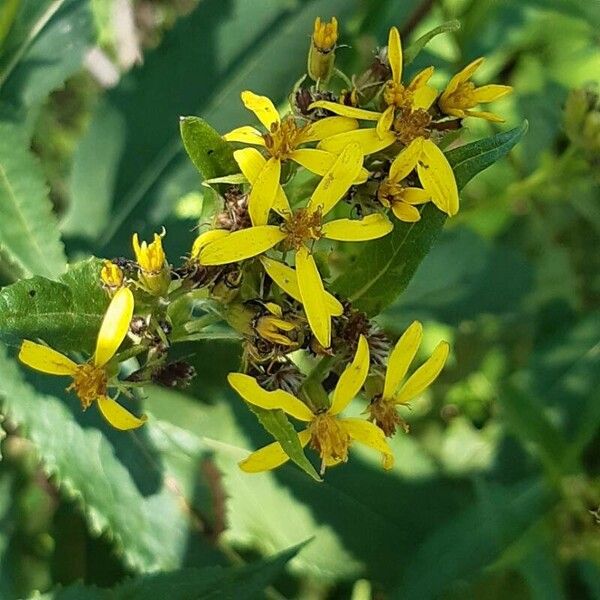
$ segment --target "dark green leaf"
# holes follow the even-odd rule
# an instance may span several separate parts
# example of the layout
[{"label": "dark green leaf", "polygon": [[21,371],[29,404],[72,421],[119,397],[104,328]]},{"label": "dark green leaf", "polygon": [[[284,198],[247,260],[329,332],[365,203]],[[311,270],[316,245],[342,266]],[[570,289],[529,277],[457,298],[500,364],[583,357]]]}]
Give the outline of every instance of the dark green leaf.
[{"label": "dark green leaf", "polygon": [[19,8],[22,0],[7,0],[0,8],[0,50],[17,14]]},{"label": "dark green leaf", "polygon": [[185,148],[190,158],[204,179],[209,179],[228,175],[239,171],[233,157],[233,153],[231,145],[223,140],[220,134],[205,121],[199,117],[181,117],[180,122],[181,137]]},{"label": "dark green leaf", "polygon": [[66,269],[66,261],[58,227],[47,193],[46,185],[38,163],[29,150],[28,133],[23,126],[0,121],[0,250],[8,255],[9,261],[20,269],[22,276],[37,274],[49,277],[56,277]]},{"label": "dark green leaf", "polygon": [[71,266],[65,275],[61,276],[59,281],[53,281],[40,276],[19,281],[0,290],[0,340],[10,344],[17,344],[23,339],[41,339],[54,348],[64,352],[81,351],[92,352],[103,315],[108,305],[108,297],[101,287],[99,276],[101,262],[95,258]]},{"label": "dark green leaf", "polygon": [[[423,208],[421,221],[410,224],[396,221],[392,232],[383,238],[361,244],[360,252],[341,276],[331,285],[334,291],[353,302],[354,306],[372,316],[377,314],[394,301],[397,296],[404,291],[418,267],[431,248],[446,220],[446,215],[442,213],[430,203]],[[447,153],[447,157],[454,170],[459,190],[477,174],[498,160],[510,151],[526,131],[528,125],[524,123],[521,127],[464,146]]]}]

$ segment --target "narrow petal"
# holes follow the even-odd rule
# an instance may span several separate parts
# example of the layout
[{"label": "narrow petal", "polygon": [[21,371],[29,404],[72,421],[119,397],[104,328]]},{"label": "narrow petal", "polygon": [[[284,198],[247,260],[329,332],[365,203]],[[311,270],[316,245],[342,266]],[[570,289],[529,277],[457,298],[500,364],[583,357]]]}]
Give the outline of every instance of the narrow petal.
[{"label": "narrow petal", "polygon": [[420,213],[418,209],[404,202],[400,201],[401,202],[394,202],[392,205],[392,211],[396,218],[403,222],[411,223],[419,221],[421,217]]},{"label": "narrow petal", "polygon": [[230,142],[237,142],[254,145],[265,146],[265,142],[259,131],[253,127],[249,126],[242,126],[231,131],[223,135],[223,140]]},{"label": "narrow petal", "polygon": [[387,108],[381,116],[377,123],[376,128],[377,133],[380,139],[384,139],[390,130],[392,126],[394,118],[394,113],[395,107],[392,105]]},{"label": "narrow petal", "polygon": [[280,118],[278,113],[271,100],[265,96],[257,95],[250,91],[245,91],[241,93],[241,98],[245,106],[254,113],[261,123],[269,130],[270,130],[272,124],[280,122]]},{"label": "narrow petal", "polygon": [[388,399],[392,398],[396,392],[400,383],[406,374],[410,365],[414,358],[422,340],[423,330],[421,323],[415,320],[403,334],[397,343],[389,356],[384,385],[383,398]]},{"label": "narrow petal", "polygon": [[344,410],[354,397],[358,394],[366,379],[369,371],[370,361],[369,347],[365,337],[362,334],[359,338],[356,352],[354,357],[352,363],[347,366],[339,379],[333,393],[331,406],[329,410],[329,414],[336,415]]},{"label": "narrow petal", "polygon": [[341,116],[355,119],[375,121],[379,120],[381,113],[353,107],[330,101],[319,100],[313,103],[309,106],[309,110],[312,110],[316,108],[322,108]]},{"label": "narrow petal", "polygon": [[[284,292],[297,301],[301,303],[302,299],[298,282],[296,271],[292,268],[278,261],[265,257],[261,257],[261,261],[267,273],[271,278]],[[331,294],[326,291],[326,304],[328,312],[333,316],[340,316],[344,310],[342,304]]]},{"label": "narrow petal", "polygon": [[374,213],[359,220],[345,219],[338,219],[325,224],[322,229],[323,234],[326,238],[339,241],[366,241],[380,238],[388,234],[393,228],[393,224],[388,220],[386,216],[380,213]]},{"label": "narrow petal", "polygon": [[491,112],[483,111],[466,110],[462,112],[464,112],[464,116],[479,118],[481,118],[490,122],[501,123],[505,122],[504,118]]},{"label": "narrow petal", "polygon": [[403,66],[403,59],[401,41],[399,31],[395,26],[390,29],[388,40],[388,60],[392,73],[392,78],[395,83],[401,83]]},{"label": "narrow petal", "polygon": [[420,156],[422,152],[423,139],[422,137],[418,137],[399,153],[390,166],[389,177],[390,181],[397,183],[401,181],[409,175],[417,165]]},{"label": "narrow petal", "polygon": [[99,330],[94,357],[94,362],[96,366],[103,366],[112,358],[125,338],[128,331],[133,314],[135,301],[132,293],[129,288],[123,287],[117,291],[110,303]]},{"label": "narrow petal", "polygon": [[426,85],[432,76],[434,72],[434,67],[430,66],[422,70],[414,76],[409,85],[408,88],[413,91],[413,92]]},{"label": "narrow petal", "polygon": [[296,272],[303,305],[309,325],[317,340],[325,349],[331,345],[331,322],[330,313],[326,303],[324,286],[313,257],[306,248],[301,248],[296,254]]},{"label": "narrow petal", "polygon": [[[313,173],[323,176],[331,169],[337,158],[336,154],[319,149],[307,148],[298,149],[291,153],[290,158]],[[368,179],[369,173],[365,168],[361,168],[359,173],[353,184],[358,185],[365,182]]]},{"label": "narrow petal", "polygon": [[375,127],[369,129],[361,129],[336,135],[321,141],[318,146],[321,149],[338,154],[349,144],[358,143],[361,148],[362,154],[366,155],[374,153],[384,149],[393,144],[396,139],[394,133],[389,131],[381,138]]},{"label": "narrow petal", "polygon": [[262,225],[266,225],[269,213],[274,203],[279,186],[279,182],[281,170],[281,163],[279,159],[274,158],[270,158],[266,163],[258,176],[254,181],[248,199],[248,208],[250,217],[253,225],[257,226]]},{"label": "narrow petal", "polygon": [[256,379],[248,375],[240,373],[230,373],[228,376],[228,381],[231,386],[243,399],[249,403],[264,409],[271,410],[281,409],[287,414],[301,421],[310,421],[315,417],[310,409],[296,397],[282,390],[269,391],[265,390],[257,383]]},{"label": "narrow petal", "polygon": [[402,196],[402,200],[407,203],[413,205],[417,205],[426,203],[431,200],[431,194],[425,190],[420,188],[412,188],[404,188]]},{"label": "narrow petal", "polygon": [[451,167],[442,151],[430,140],[424,140],[420,159],[417,166],[419,178],[424,188],[431,194],[433,203],[441,210],[451,216],[455,215],[458,211],[459,207],[459,199],[456,181]]},{"label": "narrow petal", "polygon": [[193,244],[191,254],[192,258],[198,260],[200,254],[203,249],[211,243],[219,239],[230,235],[230,231],[223,229],[213,229],[202,233],[196,239]]},{"label": "narrow petal", "polygon": [[459,83],[468,81],[474,74],[484,62],[484,57],[479,57],[470,63],[465,67],[455,76],[458,80]]},{"label": "narrow petal", "polygon": [[412,374],[396,395],[395,400],[398,403],[405,403],[417,396],[433,383],[441,371],[445,363],[449,353],[449,346],[447,342],[442,341],[437,346],[428,360]]},{"label": "narrow petal", "polygon": [[321,209],[323,215],[327,214],[339,201],[346,193],[358,176],[362,168],[363,158],[359,144],[352,143],[344,148],[331,167],[321,180],[312,195],[306,207],[313,210]]},{"label": "narrow petal", "polygon": [[211,243],[202,250],[199,257],[199,262],[203,265],[222,265],[247,259],[258,255],[271,248],[287,236],[278,226],[268,225],[262,225],[236,231]]},{"label": "narrow petal", "polygon": [[28,340],[23,340],[18,357],[20,361],[31,368],[41,372],[53,375],[73,375],[77,369],[77,364],[62,354],[48,347]]},{"label": "narrow petal", "polygon": [[[279,442],[274,442],[252,453],[245,459],[240,462],[239,466],[244,472],[251,473],[256,473],[271,470],[280,466],[289,460],[289,456],[284,451]],[[310,432],[306,430],[299,433],[298,436],[302,447],[305,447],[310,439]]]},{"label": "narrow petal", "polygon": [[109,424],[116,429],[121,430],[129,430],[138,428],[148,421],[145,415],[139,418],[132,414],[113,399],[107,396],[100,396],[97,400],[98,407],[102,415]]},{"label": "narrow petal", "polygon": [[392,469],[394,462],[393,451],[387,442],[384,433],[379,427],[368,421],[356,418],[339,419],[342,425],[352,439],[369,447],[383,454],[383,465],[385,469]]},{"label": "narrow petal", "polygon": [[358,128],[358,123],[356,119],[342,116],[334,116],[321,119],[304,127],[299,137],[298,144],[319,141],[327,137],[348,131],[354,130]]},{"label": "narrow petal", "polygon": [[511,86],[493,84],[489,84],[478,88],[474,91],[474,97],[477,103],[485,103],[492,102],[511,93],[513,89]]},{"label": "narrow petal", "polygon": [[413,95],[412,105],[414,109],[420,109],[427,110],[431,107],[435,100],[438,94],[437,89],[430,85],[426,85],[416,90]]}]

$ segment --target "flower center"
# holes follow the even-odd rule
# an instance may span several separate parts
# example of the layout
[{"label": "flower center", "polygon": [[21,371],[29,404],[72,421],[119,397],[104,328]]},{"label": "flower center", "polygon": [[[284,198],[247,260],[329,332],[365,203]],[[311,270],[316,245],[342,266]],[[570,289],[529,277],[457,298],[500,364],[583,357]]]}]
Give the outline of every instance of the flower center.
[{"label": "flower center", "polygon": [[348,455],[348,450],[351,442],[351,438],[336,418],[328,413],[323,413],[316,416],[310,425],[310,431],[311,435],[310,446],[318,452],[323,461],[338,460],[343,462],[347,461]]},{"label": "flower center", "polygon": [[286,244],[291,248],[298,250],[302,247],[304,243],[313,240],[318,240],[322,235],[322,213],[320,209],[315,210],[311,210],[307,208],[303,208],[294,212],[282,225],[283,230],[287,233]]},{"label": "flower center", "polygon": [[385,85],[383,92],[383,96],[384,100],[388,106],[393,105],[399,108],[405,107],[409,109],[412,105],[413,99],[413,92],[402,85],[391,80],[388,80]]},{"label": "flower center", "polygon": [[468,81],[460,84],[454,92],[450,94],[447,103],[451,104],[453,107],[462,108],[471,108],[477,104],[474,100],[475,83]]},{"label": "flower center", "polygon": [[73,378],[73,382],[67,389],[68,392],[74,389],[81,402],[83,409],[86,409],[100,396],[106,395],[107,387],[107,378],[105,369],[88,362],[78,366]]},{"label": "flower center", "polygon": [[278,159],[283,160],[287,159],[297,146],[299,135],[303,129],[297,126],[292,116],[284,119],[281,123],[273,123],[270,132],[263,135],[266,147],[271,156]]},{"label": "flower center", "polygon": [[391,181],[387,177],[380,185],[377,192],[378,199],[384,207],[388,208],[398,202],[402,201],[402,197],[404,188],[400,183]]},{"label": "flower center", "polygon": [[381,397],[375,397],[368,407],[369,416],[369,420],[375,423],[384,433],[388,437],[393,436],[400,425],[407,434],[409,430],[409,425],[398,413],[394,403]]},{"label": "flower center", "polygon": [[426,110],[422,109],[411,110],[405,107],[400,109],[393,123],[393,127],[399,141],[407,145],[415,139],[419,137],[429,137],[428,127],[431,122],[431,116]]}]

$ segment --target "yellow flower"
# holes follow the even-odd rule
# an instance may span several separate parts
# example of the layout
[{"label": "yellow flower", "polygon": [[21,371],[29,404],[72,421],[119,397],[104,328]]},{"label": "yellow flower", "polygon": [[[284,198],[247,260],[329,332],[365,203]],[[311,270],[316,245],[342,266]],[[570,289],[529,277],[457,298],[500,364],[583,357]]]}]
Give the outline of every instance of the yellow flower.
[{"label": "yellow flower", "polygon": [[120,288],[111,301],[103,320],[98,334],[95,352],[91,360],[82,364],[78,364],[62,354],[46,346],[27,340],[23,341],[19,354],[20,361],[34,369],[47,374],[73,377],[73,383],[66,389],[75,391],[79,398],[83,409],[87,409],[95,401],[101,413],[111,426],[117,429],[126,430],[137,428],[145,423],[147,417],[137,418],[106,394],[110,379],[107,365],[113,357],[127,334],[133,313],[134,301],[132,292],[127,288]]},{"label": "yellow flower", "polygon": [[464,118],[469,116],[481,118],[493,122],[504,122],[503,118],[491,112],[470,110],[479,104],[492,102],[512,92],[511,86],[493,84],[477,87],[470,79],[483,62],[485,58],[478,58],[468,65],[451,79],[441,96],[438,103],[442,112],[455,117]]},{"label": "yellow flower", "polygon": [[111,295],[115,293],[118,289],[122,287],[124,282],[124,275],[122,269],[117,265],[111,261],[105,259],[100,274],[101,280],[104,286]]},{"label": "yellow flower", "polygon": [[[275,205],[276,195],[281,196],[279,183],[280,179],[282,162],[292,160],[314,173],[323,176],[332,166],[337,156],[321,149],[299,147],[304,144],[321,140],[339,133],[355,129],[359,126],[355,119],[344,117],[327,117],[315,122],[300,126],[292,115],[282,120],[270,99],[264,96],[257,95],[250,91],[244,91],[241,95],[244,105],[254,113],[267,130],[264,135],[251,126],[244,126],[233,130],[223,136],[226,141],[237,142],[263,147],[270,158],[259,165],[260,152],[238,152],[234,154],[242,172],[252,185],[248,201],[250,217],[254,225],[266,224],[269,210]],[[366,180],[366,174],[362,173],[356,177],[357,183]]]},{"label": "yellow flower", "polygon": [[438,344],[429,359],[410,376],[402,386],[401,384],[417,352],[422,340],[423,330],[421,323],[415,320],[408,328],[401,337],[389,356],[382,395],[374,399],[368,407],[369,417],[388,437],[395,433],[397,426],[402,425],[406,430],[407,426],[396,410],[396,406],[400,404],[404,405],[420,394],[433,383],[443,368],[449,353],[449,346],[447,342],[443,341]]},{"label": "yellow flower", "polygon": [[[229,383],[244,400],[261,408],[271,410],[279,409],[297,420],[307,423],[307,428],[297,435],[303,448],[308,444],[319,453],[321,460],[321,469],[347,461],[349,448],[354,441],[364,444],[382,453],[384,468],[388,469],[393,466],[393,455],[381,429],[369,422],[358,418],[343,418],[339,415],[359,392],[369,372],[369,351],[366,339],[362,335],[353,361],[343,372],[332,395],[330,407],[326,410],[313,411],[297,397],[282,390],[278,390],[269,392],[260,387],[254,378],[241,373],[231,373],[228,377]],[[275,442],[251,454],[239,464],[241,469],[247,472],[259,472],[274,469],[290,460],[279,442]]]},{"label": "yellow flower", "polygon": [[283,242],[286,249],[294,252],[298,291],[311,329],[322,346],[328,348],[331,342],[331,328],[332,304],[326,295],[325,289],[312,254],[312,245],[321,238],[342,241],[365,241],[382,237],[391,231],[393,225],[383,214],[371,214],[359,220],[341,219],[325,222],[325,218],[346,193],[362,168],[362,157],[358,144],[352,144],[344,149],[314,191],[306,207],[284,214],[284,222],[280,225],[259,225],[229,233],[208,244],[199,253],[199,263],[206,266],[228,264],[260,255]]},{"label": "yellow flower", "polygon": [[282,310],[280,306],[271,302],[269,302],[264,305],[268,313],[258,317],[254,328],[257,334],[262,338],[274,344],[278,344],[282,346],[291,347],[297,344],[284,334],[296,330],[296,325],[293,323],[284,319]]},{"label": "yellow flower", "polygon": [[309,76],[315,81],[328,82],[334,67],[336,42],[338,38],[338,23],[334,16],[330,22],[322,22],[319,16],[317,17],[314,24],[314,28],[308,58],[308,63],[307,68]]},{"label": "yellow flower", "polygon": [[156,296],[163,296],[168,290],[170,279],[170,274],[162,244],[162,238],[165,234],[164,229],[162,234],[154,234],[154,240],[149,244],[144,241],[140,244],[138,234],[134,233],[132,240],[133,249],[138,264],[140,268],[140,281],[149,293]]}]

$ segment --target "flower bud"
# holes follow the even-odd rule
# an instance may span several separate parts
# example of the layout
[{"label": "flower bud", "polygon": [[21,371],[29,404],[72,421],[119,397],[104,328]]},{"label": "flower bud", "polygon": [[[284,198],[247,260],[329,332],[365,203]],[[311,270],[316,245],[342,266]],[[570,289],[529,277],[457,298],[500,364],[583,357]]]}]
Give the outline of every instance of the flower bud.
[{"label": "flower bud", "polygon": [[119,289],[123,286],[124,280],[124,274],[122,270],[118,265],[111,261],[105,260],[100,273],[100,276],[103,286],[111,296]]},{"label": "flower bud", "polygon": [[314,29],[311,41],[308,58],[308,74],[315,82],[320,81],[324,83],[328,81],[333,71],[335,59],[335,50],[338,37],[338,24],[336,18],[333,16],[330,22],[322,22],[319,16],[317,17],[314,24]]},{"label": "flower bud", "polygon": [[137,233],[133,234],[133,248],[140,271],[139,276],[140,281],[148,293],[154,296],[163,296],[167,293],[171,279],[170,272],[162,245],[162,238],[165,234],[164,229],[161,235],[155,233],[153,242],[149,244],[145,241],[140,244]]}]

